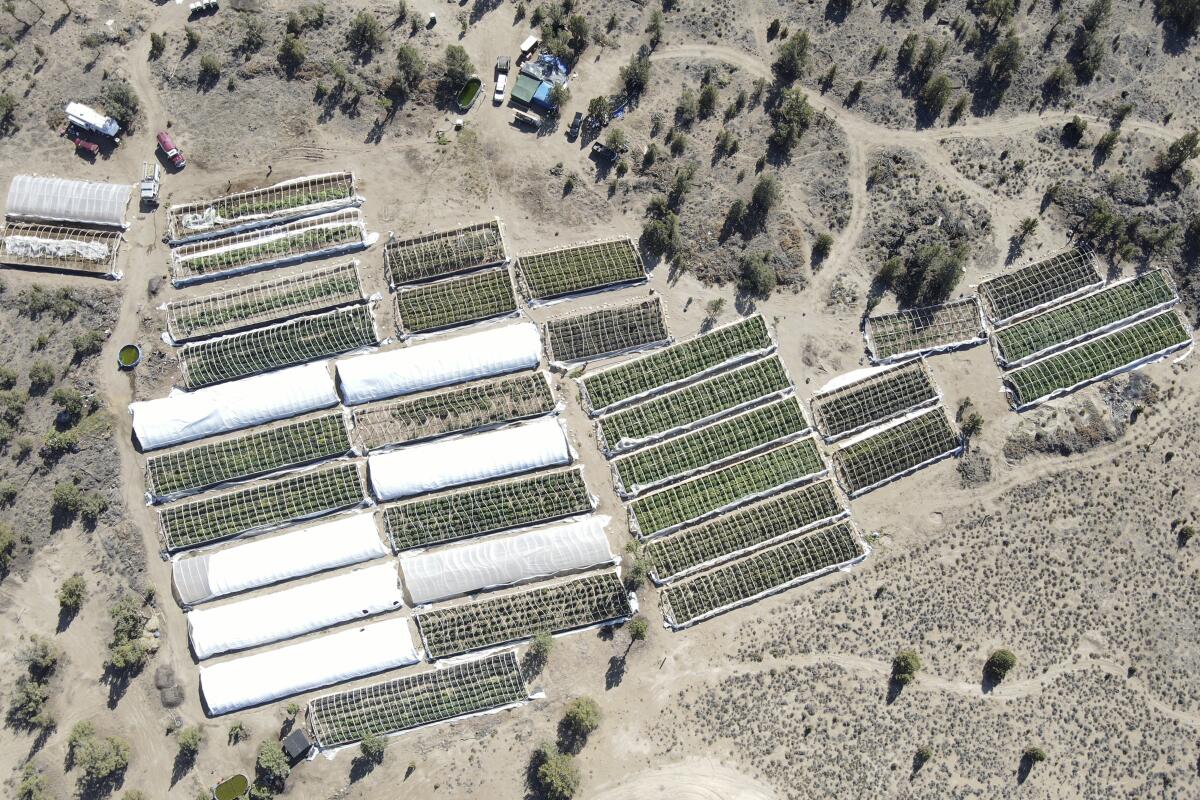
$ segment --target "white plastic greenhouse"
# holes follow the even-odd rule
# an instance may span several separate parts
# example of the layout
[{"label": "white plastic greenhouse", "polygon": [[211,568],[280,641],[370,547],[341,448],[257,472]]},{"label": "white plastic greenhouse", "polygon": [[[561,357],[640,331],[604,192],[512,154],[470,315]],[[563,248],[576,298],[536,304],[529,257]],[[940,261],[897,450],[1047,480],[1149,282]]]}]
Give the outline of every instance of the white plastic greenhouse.
[{"label": "white plastic greenhouse", "polygon": [[348,621],[400,608],[402,599],[395,562],[389,562],[263,595],[190,612],[186,614],[193,651],[200,660],[225,652],[246,649],[298,636]]},{"label": "white plastic greenhouse", "polygon": [[614,562],[604,528],[610,518],[606,516],[593,516],[580,521],[537,529],[516,535],[499,538],[491,537],[473,543],[404,556],[400,561],[406,585],[413,604],[418,605],[488,588],[498,587]]},{"label": "white plastic greenhouse", "polygon": [[219,597],[327,570],[376,559],[388,554],[389,549],[380,538],[372,514],[362,513],[337,518],[332,521],[269,538],[235,546],[212,553],[178,558],[173,564],[173,581],[175,594],[182,605],[191,606]]},{"label": "white plastic greenhouse", "polygon": [[143,450],[152,450],[290,417],[338,404],[338,396],[325,361],[281,370],[189,392],[173,391],[168,397],[131,403],[129,408],[133,418],[133,429]]},{"label": "white plastic greenhouse", "polygon": [[314,689],[416,663],[419,659],[406,618],[394,618],[351,630],[334,633],[284,647],[200,667],[200,686],[209,715],[215,716],[258,705]]},{"label": "white plastic greenhouse", "polygon": [[389,351],[352,357],[337,362],[338,377],[345,403],[354,405],[467,381],[537,367],[541,357],[541,341],[537,326],[532,323],[523,323]]},{"label": "white plastic greenhouse", "polygon": [[455,486],[502,477],[569,463],[572,456],[565,432],[556,419],[548,418],[531,423],[403,448],[392,452],[371,455],[368,460],[371,488],[379,500],[392,500]]},{"label": "white plastic greenhouse", "polygon": [[40,176],[18,175],[13,177],[7,197],[6,215],[11,218],[25,220],[75,222],[126,228],[124,216],[132,190],[131,185],[82,181]]}]

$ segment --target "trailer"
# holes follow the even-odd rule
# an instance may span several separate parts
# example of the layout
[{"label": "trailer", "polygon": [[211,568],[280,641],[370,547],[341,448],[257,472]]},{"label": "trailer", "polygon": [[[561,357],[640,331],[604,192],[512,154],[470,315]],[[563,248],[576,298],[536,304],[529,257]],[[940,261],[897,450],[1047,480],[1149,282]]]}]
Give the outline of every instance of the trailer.
[{"label": "trailer", "polygon": [[81,129],[94,132],[112,138],[115,142],[119,142],[117,135],[120,131],[120,124],[114,119],[104,115],[88,106],[80,103],[69,102],[64,109],[68,122]]}]

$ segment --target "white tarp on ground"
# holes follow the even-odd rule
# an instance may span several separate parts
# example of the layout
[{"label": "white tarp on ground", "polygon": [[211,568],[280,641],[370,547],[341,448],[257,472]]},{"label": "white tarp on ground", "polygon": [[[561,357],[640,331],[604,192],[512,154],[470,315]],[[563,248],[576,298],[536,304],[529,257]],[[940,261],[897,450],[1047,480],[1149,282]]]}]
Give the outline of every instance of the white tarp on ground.
[{"label": "white tarp on ground", "polygon": [[237,430],[337,405],[338,395],[325,361],[312,364],[280,370],[189,392],[174,390],[168,397],[131,403],[129,408],[133,418],[133,429],[143,450],[151,450]]},{"label": "white tarp on ground", "polygon": [[102,262],[108,260],[111,250],[103,241],[84,241],[72,239],[54,239],[25,235],[6,235],[4,239],[4,255],[28,258],[56,258],[65,259],[76,258],[96,262]]},{"label": "white tarp on ground", "polygon": [[428,342],[386,352],[369,354],[337,361],[338,377],[345,403],[353,405],[535,367],[540,363],[541,343],[537,325],[531,322],[472,333],[446,340]]},{"label": "white tarp on ground", "polygon": [[212,553],[180,557],[173,562],[173,580],[176,596],[183,605],[190,606],[223,596],[382,557],[390,552],[380,537],[371,513],[361,513],[337,518],[332,521],[265,539],[238,545]]},{"label": "white tarp on ground", "polygon": [[488,538],[472,543],[404,556],[400,560],[406,586],[414,606],[483,589],[502,586],[614,562],[604,528],[610,518],[606,516],[592,516],[580,521],[531,530],[514,536]]},{"label": "white tarp on ground", "polygon": [[371,488],[379,500],[391,500],[451,487],[569,463],[572,457],[565,433],[557,419],[547,418],[536,422],[407,447],[391,452],[371,455],[368,460]]},{"label": "white tarp on ground", "polygon": [[209,714],[215,716],[258,705],[321,687],[328,686],[419,662],[419,658],[413,642],[407,618],[394,618],[355,629],[333,633],[284,647],[215,664],[200,667],[200,686]]},{"label": "white tarp on ground", "polygon": [[239,601],[192,611],[186,614],[194,654],[200,659],[226,652],[254,647],[291,638],[352,620],[400,608],[403,600],[394,561]]},{"label": "white tarp on ground", "polygon": [[125,227],[124,215],[132,190],[130,185],[71,180],[51,177],[18,175],[13,177],[7,197],[6,215],[14,218],[50,221],[64,221],[121,227]]}]

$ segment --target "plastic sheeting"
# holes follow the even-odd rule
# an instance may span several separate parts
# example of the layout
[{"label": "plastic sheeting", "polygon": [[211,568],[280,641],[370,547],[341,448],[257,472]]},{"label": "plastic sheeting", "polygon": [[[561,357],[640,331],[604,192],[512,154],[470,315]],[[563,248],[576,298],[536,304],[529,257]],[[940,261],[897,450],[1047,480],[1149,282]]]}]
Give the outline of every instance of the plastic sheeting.
[{"label": "plastic sheeting", "polygon": [[362,513],[338,518],[332,521],[270,538],[239,545],[212,553],[179,558],[173,564],[173,581],[176,595],[182,605],[190,606],[216,598],[327,570],[380,558],[391,552],[379,536],[372,514]]},{"label": "plastic sheeting", "polygon": [[345,403],[353,405],[535,367],[541,362],[541,343],[538,327],[531,322],[478,332],[446,340],[424,343],[405,348],[354,357],[337,362],[338,377]]},{"label": "plastic sheeting", "polygon": [[130,185],[81,181],[39,176],[18,175],[13,178],[9,188],[6,212],[8,217],[50,221],[64,221],[121,227],[126,227],[124,216],[132,190]]},{"label": "plastic sheeting", "polygon": [[200,659],[226,652],[254,647],[298,636],[358,618],[397,609],[403,605],[394,561],[263,595],[218,606],[193,611],[187,614],[189,633],[194,653]]},{"label": "plastic sheeting", "polygon": [[400,560],[405,583],[414,606],[483,589],[510,585],[528,580],[614,562],[604,528],[610,518],[593,516],[580,521],[532,530],[518,535],[499,538],[492,537],[474,543],[405,556]]},{"label": "plastic sheeting", "polygon": [[229,432],[337,405],[338,396],[325,361],[255,376],[190,392],[173,391],[168,397],[131,403],[129,409],[133,417],[133,428],[142,449],[150,450]]},{"label": "plastic sheeting", "polygon": [[215,716],[258,705],[314,689],[416,663],[419,659],[406,618],[395,618],[351,630],[334,633],[266,652],[241,657],[217,664],[200,667],[200,686],[209,714]]},{"label": "plastic sheeting", "polygon": [[557,420],[550,418],[531,423],[408,447],[392,452],[371,455],[368,460],[372,491],[380,500],[391,500],[460,485],[497,478],[569,463],[572,457],[565,432]]}]

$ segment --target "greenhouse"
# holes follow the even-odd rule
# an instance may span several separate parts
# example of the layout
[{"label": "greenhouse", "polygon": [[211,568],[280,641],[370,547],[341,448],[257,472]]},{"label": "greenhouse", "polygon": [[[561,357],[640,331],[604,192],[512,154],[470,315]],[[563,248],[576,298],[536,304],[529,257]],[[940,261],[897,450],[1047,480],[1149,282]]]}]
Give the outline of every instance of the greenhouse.
[{"label": "greenhouse", "polygon": [[394,562],[387,562],[331,577],[220,605],[191,611],[186,616],[193,653],[201,660],[221,653],[251,648],[303,635],[338,624],[400,608],[403,599]]},{"label": "greenhouse", "polygon": [[354,194],[354,175],[348,171],[294,178],[270,186],[215,198],[174,205],[168,209],[168,235],[172,246],[203,239],[282,223],[362,203],[362,198]]},{"label": "greenhouse", "polygon": [[426,342],[409,347],[347,358],[337,362],[338,379],[346,404],[353,405],[441,387],[462,382],[537,367],[541,358],[541,342],[537,326],[531,322],[476,332],[451,339]]},{"label": "greenhouse", "polygon": [[507,262],[507,257],[498,219],[456,229],[432,233],[410,238],[389,240],[384,249],[385,273],[392,288],[404,284],[441,277]]},{"label": "greenhouse", "polygon": [[17,175],[11,181],[7,197],[6,214],[10,219],[55,222],[77,223],[126,228],[125,213],[132,191],[132,185],[93,182],[41,176]]},{"label": "greenhouse", "polygon": [[486,589],[500,587],[615,562],[605,532],[608,517],[592,516],[583,520],[536,529],[505,537],[489,537],[470,543],[402,556],[401,567],[409,596],[415,606]]},{"label": "greenhouse", "polygon": [[550,360],[555,363],[568,364],[666,344],[670,342],[659,298],[653,297],[634,303],[608,307],[549,320],[545,325],[546,340]]},{"label": "greenhouse", "polygon": [[308,723],[319,746],[326,748],[349,744],[369,736],[384,735],[519,703],[528,699],[528,692],[515,652],[508,651],[478,659],[316,698],[308,705]]},{"label": "greenhouse", "polygon": [[1104,281],[1096,271],[1092,253],[1085,249],[1072,247],[1017,270],[980,283],[978,290],[993,325],[999,326],[1102,287]]},{"label": "greenhouse", "polygon": [[895,313],[869,317],[863,330],[871,360],[876,363],[887,363],[920,355],[930,355],[971,346],[987,341],[979,302],[975,296],[941,305],[902,310]]},{"label": "greenhouse", "polygon": [[276,226],[183,245],[172,250],[170,263],[173,286],[179,287],[340,254],[344,254],[369,247],[377,238],[377,234],[369,233],[359,208],[342,210],[302,219]]},{"label": "greenhouse", "polygon": [[850,497],[857,497],[945,458],[960,453],[963,446],[962,438],[947,419],[945,410],[940,404],[934,408],[910,414],[879,427],[871,429],[847,441],[832,457],[839,482]]},{"label": "greenhouse", "polygon": [[398,499],[438,490],[523,473],[542,468],[568,464],[573,457],[563,428],[556,419],[549,418],[525,424],[406,447],[395,451],[371,455],[368,460],[372,491],[379,500]]},{"label": "greenhouse", "polygon": [[130,403],[129,408],[133,418],[133,429],[142,450],[151,450],[237,430],[337,405],[338,396],[325,362],[319,362],[231,382],[191,392],[174,392],[167,397]]},{"label": "greenhouse", "polygon": [[280,648],[200,667],[200,686],[205,705],[211,717],[266,703],[293,695],[416,663],[420,660],[406,618],[394,618],[349,630],[337,632]]},{"label": "greenhouse", "polygon": [[3,246],[0,262],[13,266],[84,273],[119,279],[122,273],[115,267],[122,236],[119,231],[75,228],[44,224],[7,223],[0,230]]},{"label": "greenhouse", "polygon": [[840,376],[819,389],[812,399],[811,406],[814,418],[826,442],[831,442],[863,430],[909,412],[938,402],[941,396],[923,360],[919,359],[894,366],[862,369]]},{"label": "greenhouse", "polygon": [[382,557],[391,552],[378,534],[372,513],[361,513],[337,518],[329,522],[234,546],[211,553],[177,558],[172,565],[173,588],[178,600],[186,608],[212,599]]}]

